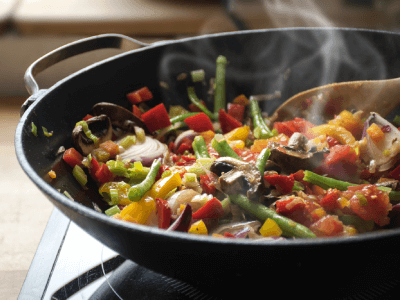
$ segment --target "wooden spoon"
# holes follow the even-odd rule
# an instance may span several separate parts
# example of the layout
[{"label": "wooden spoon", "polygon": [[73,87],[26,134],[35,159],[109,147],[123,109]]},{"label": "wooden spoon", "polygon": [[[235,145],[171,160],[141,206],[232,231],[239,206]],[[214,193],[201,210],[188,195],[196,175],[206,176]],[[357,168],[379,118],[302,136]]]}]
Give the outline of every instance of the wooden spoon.
[{"label": "wooden spoon", "polygon": [[350,110],[362,110],[366,113],[372,112],[376,112],[384,117],[391,113],[400,103],[400,78],[395,79],[363,81],[359,81],[335,83],[314,88],[297,94],[286,101],[277,109],[273,117],[273,121],[284,121],[292,119],[295,117],[301,117],[315,124],[321,124],[326,122],[345,109]]}]

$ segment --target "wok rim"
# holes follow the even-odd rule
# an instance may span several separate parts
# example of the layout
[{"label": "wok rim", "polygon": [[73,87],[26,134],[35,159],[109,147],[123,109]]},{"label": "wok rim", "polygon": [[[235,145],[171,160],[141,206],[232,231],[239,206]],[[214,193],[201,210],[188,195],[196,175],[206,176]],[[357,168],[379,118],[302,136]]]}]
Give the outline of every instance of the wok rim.
[{"label": "wok rim", "polygon": [[157,47],[162,47],[172,44],[184,43],[190,41],[211,38],[217,38],[222,36],[248,34],[267,32],[280,32],[313,31],[317,30],[326,31],[348,31],[369,32],[394,35],[400,36],[400,33],[382,30],[351,28],[329,27],[290,27],[284,28],[258,29],[209,34],[169,41],[162,41],[153,43],[148,46],[121,53],[95,63],[81,69],[55,83],[49,88],[45,90],[41,89],[42,92],[34,102],[26,111],[20,119],[16,128],[14,142],[15,151],[19,164],[29,178],[46,196],[51,198],[67,208],[74,211],[79,215],[91,219],[98,220],[108,226],[127,229],[132,233],[149,234],[156,237],[161,237],[178,241],[188,241],[197,243],[218,244],[227,244],[230,246],[238,245],[248,247],[288,247],[311,246],[325,246],[341,244],[345,245],[369,241],[377,241],[392,238],[400,235],[400,228],[379,230],[374,232],[358,234],[351,237],[338,237],[307,239],[287,239],[274,242],[260,242],[242,239],[220,239],[211,237],[180,232],[170,232],[154,227],[116,220],[85,206],[70,200],[39,176],[29,163],[25,155],[22,140],[24,129],[28,127],[27,121],[28,117],[39,103],[55,90],[59,88],[67,81],[89,70],[103,64],[109,63],[118,58],[138,52]]}]

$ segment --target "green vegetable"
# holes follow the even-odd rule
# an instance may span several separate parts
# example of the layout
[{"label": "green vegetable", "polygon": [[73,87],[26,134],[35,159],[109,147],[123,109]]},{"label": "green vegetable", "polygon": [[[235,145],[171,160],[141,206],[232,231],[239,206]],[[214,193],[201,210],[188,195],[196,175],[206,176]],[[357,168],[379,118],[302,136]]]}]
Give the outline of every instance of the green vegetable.
[{"label": "green vegetable", "polygon": [[264,148],[260,153],[258,157],[257,158],[256,163],[256,167],[258,168],[262,175],[264,174],[265,170],[265,166],[269,157],[271,153],[270,149],[268,148]]},{"label": "green vegetable", "polygon": [[128,171],[125,165],[122,161],[110,160],[106,162],[106,164],[111,172],[116,175],[119,176],[129,177]]},{"label": "green vegetable", "polygon": [[111,206],[119,204],[119,197],[118,190],[116,189],[110,189],[109,191],[110,197],[110,201],[108,201],[108,204]]},{"label": "green vegetable", "polygon": [[87,182],[87,176],[84,171],[79,165],[75,165],[72,172],[76,180],[83,186],[85,186]]},{"label": "green vegetable", "polygon": [[134,126],[135,131],[137,139],[140,142],[144,142],[146,137],[145,136],[145,132],[143,128],[136,126]]},{"label": "green vegetable", "polygon": [[294,185],[292,190],[295,191],[300,191],[305,189],[302,187],[300,182],[296,181],[294,181]]},{"label": "green vegetable", "polygon": [[98,139],[90,130],[86,121],[80,121],[76,123],[75,127],[80,126],[82,126],[82,128],[86,136],[89,138],[96,144],[98,143]]},{"label": "green vegetable", "polygon": [[212,164],[215,159],[211,158],[198,158],[196,161],[196,163],[189,167],[188,170],[189,173],[194,173],[198,176],[196,177],[200,177],[200,175],[206,175],[208,171],[209,171]]},{"label": "green vegetable", "polygon": [[276,129],[275,131],[271,131],[267,125],[266,125],[262,116],[260,108],[257,100],[253,99],[250,99],[250,112],[252,119],[254,129],[253,132],[254,132],[254,136],[258,139],[267,139],[272,137],[277,134]]},{"label": "green vegetable", "polygon": [[70,199],[70,200],[75,201],[71,195],[66,191],[64,191],[63,194]]},{"label": "green vegetable", "polygon": [[225,57],[221,55],[217,57],[216,64],[215,86],[214,99],[214,113],[217,115],[220,109],[225,109],[226,103],[226,93],[225,88],[226,84],[225,81],[225,77],[227,61],[226,57]]},{"label": "green vegetable", "polygon": [[144,180],[140,183],[131,187],[128,192],[128,196],[129,200],[134,201],[139,201],[144,194],[148,191],[149,191],[152,186],[155,182],[155,179],[158,173],[159,169],[161,165],[161,159],[158,159],[153,161],[152,165],[149,172]]},{"label": "green vegetable", "polygon": [[269,218],[275,221],[281,229],[284,236],[288,237],[311,238],[316,238],[315,234],[308,228],[300,224],[295,222],[290,219],[280,215],[275,211],[267,207],[260,203],[251,201],[246,197],[242,195],[233,195],[228,197],[231,202],[238,205],[243,209],[247,211],[252,214],[263,222]]},{"label": "green vegetable", "polygon": [[192,145],[196,158],[196,159],[201,158],[210,158],[210,156],[208,152],[207,146],[203,137],[203,136],[200,135],[195,137],[193,143],[192,141]]},{"label": "green vegetable", "polygon": [[131,146],[135,144],[136,144],[136,140],[137,140],[135,135],[129,135],[125,137],[119,142],[119,146],[124,147],[122,148],[127,149]]},{"label": "green vegetable", "polygon": [[169,109],[169,110],[168,114],[170,118],[173,118],[179,116],[183,114],[189,113],[189,111],[185,109],[185,108],[180,105],[171,105]]},{"label": "green vegetable", "polygon": [[198,112],[194,112],[190,113],[186,113],[175,117],[170,119],[170,121],[173,125],[174,124],[178,122],[184,121],[184,119],[185,119],[192,116],[199,114]]},{"label": "green vegetable", "polygon": [[162,179],[167,177],[171,175],[172,175],[172,171],[171,170],[167,170],[163,172],[161,176]]},{"label": "green vegetable", "polygon": [[36,126],[32,121],[31,126],[32,127],[31,131],[35,137],[36,135],[37,137],[37,127]]},{"label": "green vegetable", "polygon": [[215,120],[218,119],[218,115],[217,114],[213,114],[208,108],[201,103],[196,94],[195,91],[194,87],[188,87],[187,89],[189,98],[191,102],[195,105],[207,115],[211,120]]},{"label": "green vegetable", "polygon": [[399,125],[400,125],[400,115],[396,115],[393,121],[394,124]]},{"label": "green vegetable", "polygon": [[111,207],[105,211],[105,214],[109,216],[112,216],[121,212],[121,211],[118,206],[119,205],[115,205]]},{"label": "green vegetable", "polygon": [[53,132],[48,132],[48,130],[44,127],[42,125],[42,128],[43,132],[46,137],[51,137],[53,134]]},{"label": "green vegetable", "polygon": [[229,145],[222,134],[216,134],[212,140],[211,142],[211,146],[218,152],[219,156],[224,157],[231,157],[240,160],[242,159],[239,156]]},{"label": "green vegetable", "polygon": [[190,72],[192,79],[193,82],[201,82],[205,80],[205,71],[202,69],[198,70],[194,70]]}]

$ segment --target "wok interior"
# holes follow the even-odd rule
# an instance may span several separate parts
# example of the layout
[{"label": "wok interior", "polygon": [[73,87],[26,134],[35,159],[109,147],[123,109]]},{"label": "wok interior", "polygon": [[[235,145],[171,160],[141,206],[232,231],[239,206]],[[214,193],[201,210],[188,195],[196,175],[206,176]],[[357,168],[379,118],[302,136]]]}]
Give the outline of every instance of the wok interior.
[{"label": "wok interior", "polygon": [[[293,247],[289,243],[265,245],[226,242],[168,234],[139,226],[119,224],[114,221],[105,221],[107,217],[90,213],[79,205],[71,204],[59,191],[67,190],[75,200],[92,209],[95,202],[102,210],[105,206],[96,188],[83,190],[73,177],[70,169],[61,160],[61,155],[56,153],[62,145],[67,149],[72,146],[71,134],[76,122],[89,113],[94,104],[104,101],[111,102],[129,108],[125,94],[143,86],[148,86],[155,96],[147,105],[151,107],[162,101],[168,106],[178,104],[188,106],[189,100],[176,78],[179,74],[203,68],[206,74],[206,81],[215,74],[215,59],[220,54],[226,56],[229,62],[226,71],[226,89],[228,102],[240,94],[251,95],[280,93],[281,97],[263,103],[264,110],[271,114],[282,102],[301,91],[332,82],[372,79],[394,78],[400,76],[398,55],[400,46],[400,38],[397,34],[368,31],[333,29],[292,29],[288,30],[266,30],[223,34],[190,39],[122,54],[87,68],[57,83],[22,116],[16,138],[17,154],[25,171],[53,203],[82,228],[109,247],[140,264],[167,275],[203,282],[209,277],[209,270],[228,278],[234,269],[236,279],[264,267],[296,269],[300,273],[319,264],[310,260],[310,250],[330,244],[330,251],[348,251],[355,254],[354,243],[340,239],[333,241],[306,241]],[[375,235],[355,238],[358,251],[368,244],[371,250],[365,255],[373,257],[380,251],[378,245],[391,244]],[[41,125],[54,132],[50,139],[40,133]],[[52,168],[58,175],[49,186],[47,174]],[[30,131],[32,121],[38,126],[39,133],[37,138]],[[167,82],[169,89],[160,88],[160,81]],[[397,229],[392,242],[399,242]],[[343,257],[340,266],[350,261]],[[393,257],[387,252],[386,260]],[[279,258],[286,256],[284,262]]]}]

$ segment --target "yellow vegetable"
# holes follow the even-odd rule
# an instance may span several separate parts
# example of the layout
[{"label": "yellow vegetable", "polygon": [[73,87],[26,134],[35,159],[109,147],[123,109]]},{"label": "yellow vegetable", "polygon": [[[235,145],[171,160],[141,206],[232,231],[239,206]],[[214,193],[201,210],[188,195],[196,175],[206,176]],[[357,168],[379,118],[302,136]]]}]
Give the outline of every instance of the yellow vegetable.
[{"label": "yellow vegetable", "polygon": [[243,149],[245,145],[245,142],[241,140],[235,140],[233,141],[228,141],[229,146],[232,148],[234,148]]},{"label": "yellow vegetable", "polygon": [[357,143],[356,144],[356,140],[350,131],[349,131],[343,127],[334,125],[325,124],[323,125],[317,126],[309,129],[312,134],[316,136],[325,135],[331,136],[337,140],[342,144],[350,145],[352,147],[356,147]]},{"label": "yellow vegetable", "polygon": [[180,175],[177,171],[171,175],[167,177],[161,179],[156,182],[151,189],[151,194],[150,194],[153,199],[158,198],[165,199],[165,198],[168,193],[182,184],[182,180]]},{"label": "yellow vegetable", "polygon": [[340,114],[333,119],[328,122],[329,125],[333,125],[340,126],[351,132],[354,136],[360,135],[363,129],[363,123],[361,119],[361,117],[359,113],[352,114],[352,113],[346,110],[343,110]]},{"label": "yellow vegetable", "polygon": [[235,141],[240,140],[244,142],[247,139],[250,132],[250,130],[249,126],[245,126],[247,125],[240,127],[239,127],[229,132],[224,135],[225,139],[229,142],[230,141]]},{"label": "yellow vegetable", "polygon": [[374,123],[367,129],[367,133],[373,141],[374,143],[378,143],[380,141],[384,138],[384,133],[377,124]]},{"label": "yellow vegetable", "polygon": [[208,233],[207,227],[203,221],[204,220],[200,220],[192,224],[188,232],[190,233],[197,234],[202,234],[207,235]]},{"label": "yellow vegetable", "polygon": [[136,202],[133,202],[127,206],[120,212],[122,219],[135,222],[135,223],[144,224],[147,220],[151,213],[156,211],[156,205],[155,200],[151,197],[150,196],[148,191],[142,198],[142,199]]},{"label": "yellow vegetable", "polygon": [[275,221],[269,218],[264,222],[264,223],[262,227],[260,228],[260,232],[264,237],[277,236],[277,237],[281,236],[282,232],[282,231],[278,225]]},{"label": "yellow vegetable", "polygon": [[278,135],[268,139],[256,139],[250,149],[253,152],[260,153],[263,149],[267,147],[269,143],[273,142],[277,142],[283,145],[287,145],[289,138],[284,134],[280,134]]}]

